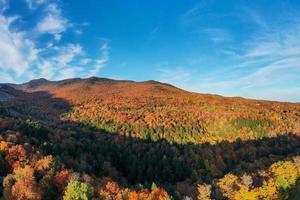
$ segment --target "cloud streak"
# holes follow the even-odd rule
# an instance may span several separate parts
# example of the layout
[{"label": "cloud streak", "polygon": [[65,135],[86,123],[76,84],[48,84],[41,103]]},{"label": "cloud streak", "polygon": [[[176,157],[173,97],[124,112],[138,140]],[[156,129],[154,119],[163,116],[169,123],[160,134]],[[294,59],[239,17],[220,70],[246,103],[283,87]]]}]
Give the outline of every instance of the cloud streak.
[{"label": "cloud streak", "polygon": [[[226,34],[234,30],[217,27],[204,27],[196,28],[197,31],[207,34],[208,38],[220,49],[216,50],[220,52],[226,64],[222,68],[216,67],[217,70],[203,70],[199,69],[192,74],[188,68],[181,68],[181,70],[169,69],[168,72],[162,70],[165,81],[191,91],[221,94],[227,96],[241,96],[253,98],[279,100],[300,101],[300,82],[300,21],[298,15],[292,15],[290,19],[285,19],[284,23],[280,21],[272,22],[266,21],[264,16],[250,8],[242,8],[238,16],[242,16],[241,22],[247,21],[256,27],[242,40],[237,40],[234,34]],[[206,19],[205,9],[205,5],[200,4],[187,11],[182,17],[190,27],[195,27],[202,20]],[[179,77],[183,75],[185,82],[180,81],[180,78],[173,79],[172,77]],[[200,63],[197,65],[203,65],[202,68],[205,68],[206,63]],[[213,16],[215,13],[208,13],[208,16]],[[239,19],[235,19],[237,24]],[[189,77],[184,75],[189,73]],[[226,45],[222,44],[226,41]]]},{"label": "cloud streak", "polygon": [[91,76],[95,76],[99,74],[101,69],[108,63],[110,57],[109,52],[109,44],[107,40],[105,40],[100,49],[100,58],[95,60],[93,63],[93,65],[92,69],[89,70],[86,76],[87,77]]},{"label": "cloud streak", "polygon": [[26,0],[27,6],[28,4],[29,9],[33,10],[37,8],[39,6],[45,3],[46,3],[47,0]]}]

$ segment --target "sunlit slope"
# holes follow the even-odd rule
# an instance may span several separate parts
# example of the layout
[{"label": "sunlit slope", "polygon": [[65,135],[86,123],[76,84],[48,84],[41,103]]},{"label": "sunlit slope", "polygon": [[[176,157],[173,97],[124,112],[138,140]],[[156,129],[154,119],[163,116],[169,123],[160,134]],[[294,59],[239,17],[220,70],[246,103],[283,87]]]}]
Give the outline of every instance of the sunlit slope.
[{"label": "sunlit slope", "polygon": [[228,98],[215,95],[191,93],[177,88],[170,85],[154,81],[141,82],[125,81],[97,78],[90,78],[88,79],[72,79],[54,82],[48,81],[44,79],[35,80],[17,87],[27,91],[46,91],[58,98],[62,98],[72,105],[72,109],[63,115],[64,119],[81,122],[103,129],[109,132],[130,136],[142,139],[150,139],[154,141],[161,139],[165,139],[170,142],[183,143],[200,143],[207,142],[214,143],[223,140],[234,141],[238,138],[244,140],[255,139],[267,136],[275,136],[279,134],[285,134],[289,132],[300,133],[300,105],[298,104],[245,99],[241,98]]}]

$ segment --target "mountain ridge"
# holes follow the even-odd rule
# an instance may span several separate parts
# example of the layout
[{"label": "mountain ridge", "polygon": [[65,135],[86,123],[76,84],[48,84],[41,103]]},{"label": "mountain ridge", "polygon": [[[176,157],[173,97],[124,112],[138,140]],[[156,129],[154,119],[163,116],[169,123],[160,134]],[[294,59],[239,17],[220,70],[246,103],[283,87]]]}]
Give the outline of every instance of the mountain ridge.
[{"label": "mountain ridge", "polygon": [[73,78],[57,80],[49,80],[45,78],[32,79],[30,81],[18,84],[14,83],[0,83],[0,87],[3,86],[10,86],[16,88],[28,88],[32,89],[45,86],[63,86],[69,84],[80,83],[78,82],[92,84],[100,83],[112,83],[110,84],[117,83],[129,83],[144,84],[142,83],[156,84],[163,85],[182,90],[184,90],[171,84],[158,81],[154,80],[139,81],[127,80],[119,80],[101,77],[97,77],[93,76],[92,77],[84,78]]},{"label": "mountain ridge", "polygon": [[119,80],[101,77],[92,76],[87,78],[72,78],[52,81],[45,78],[40,78],[31,80],[27,82],[18,84],[10,83],[0,83],[0,89],[2,85],[3,86],[9,86],[14,88],[19,89],[31,90],[40,89],[44,87],[62,87],[67,85],[78,84],[97,85],[97,84],[101,85],[126,84],[130,83],[133,84],[150,84],[158,86],[164,86],[181,91],[192,94],[199,95],[203,95],[214,96],[227,99],[235,99],[255,101],[270,102],[289,103],[296,104],[300,104],[300,102],[280,101],[264,99],[249,98],[240,96],[225,96],[217,94],[211,93],[205,93],[193,92],[182,89],[171,84],[158,81],[154,80],[139,81],[127,80]]}]

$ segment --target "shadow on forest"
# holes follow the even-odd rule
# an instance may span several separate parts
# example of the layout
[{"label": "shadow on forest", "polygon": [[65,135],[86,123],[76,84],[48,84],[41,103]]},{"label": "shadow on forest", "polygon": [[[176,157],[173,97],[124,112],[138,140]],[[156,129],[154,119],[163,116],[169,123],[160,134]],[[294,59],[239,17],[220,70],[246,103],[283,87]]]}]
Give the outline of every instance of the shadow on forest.
[{"label": "shadow on forest", "polygon": [[[196,144],[170,144],[164,139],[155,142],[148,140],[140,140],[135,138],[122,136],[116,133],[109,133],[103,130],[95,128],[83,123],[61,120],[60,116],[70,111],[73,106],[63,99],[56,98],[47,92],[38,92],[28,93],[9,88],[0,88],[10,94],[15,96],[14,100],[0,103],[0,115],[9,116],[25,120],[30,119],[39,121],[47,126],[49,130],[46,135],[38,138],[39,130],[30,135],[30,130],[27,129],[26,133],[32,144],[38,148],[45,154],[52,154],[62,160],[68,168],[72,168],[77,171],[93,174],[97,176],[108,175],[124,185],[142,183],[146,185],[155,182],[163,185],[167,188],[174,184],[188,179],[192,182],[202,182],[211,183],[214,178],[219,178],[230,172],[239,175],[266,169],[273,163],[299,154],[300,146],[300,137],[291,133],[273,138],[264,138],[257,140],[252,140],[246,141],[238,140],[232,143],[224,141],[213,145],[208,143],[195,145]],[[25,128],[21,126],[20,131],[24,132]]]}]

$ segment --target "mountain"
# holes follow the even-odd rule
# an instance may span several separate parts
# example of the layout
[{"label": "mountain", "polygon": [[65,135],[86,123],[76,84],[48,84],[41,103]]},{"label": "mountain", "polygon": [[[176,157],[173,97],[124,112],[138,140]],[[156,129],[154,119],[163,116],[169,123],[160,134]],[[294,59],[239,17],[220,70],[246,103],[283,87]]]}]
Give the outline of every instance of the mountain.
[{"label": "mountain", "polygon": [[[116,127],[128,126],[129,132],[139,138],[156,137],[156,139],[163,138],[171,142],[175,141],[182,143],[192,142],[195,143],[203,142],[204,139],[201,134],[193,134],[194,129],[198,132],[204,132],[211,136],[204,141],[214,140],[219,141],[224,139],[233,141],[239,137],[247,139],[253,139],[261,137],[265,134],[274,135],[284,132],[298,132],[300,128],[296,125],[298,120],[299,110],[299,104],[274,102],[270,101],[253,100],[240,98],[228,98],[215,95],[191,93],[167,84],[154,81],[139,82],[92,77],[85,79],[70,79],[59,81],[48,81],[44,79],[34,80],[16,87],[28,92],[46,92],[68,102],[72,107],[73,112],[68,114],[70,118],[79,121],[88,121],[99,128],[103,128],[107,126],[106,121],[110,124],[110,129],[117,129]],[[151,132],[152,128],[156,132],[157,129],[163,129],[164,135],[147,134],[143,132]],[[183,128],[188,130],[185,130],[186,137],[179,136],[176,132]],[[245,125],[249,129],[241,132]],[[224,129],[230,131],[230,133],[223,133]],[[133,129],[139,129],[137,134]],[[101,123],[97,123],[96,120],[101,121]]]},{"label": "mountain", "polygon": [[75,85],[73,84],[82,85],[93,85],[100,86],[107,85],[105,86],[119,85],[130,86],[139,87],[143,85],[147,87],[147,85],[150,85],[158,87],[163,87],[177,89],[179,89],[169,84],[163,83],[157,81],[151,80],[150,81],[138,82],[126,80],[116,80],[105,78],[91,77],[86,79],[76,78],[68,79],[57,81],[50,81],[44,78],[32,80],[26,83],[18,85],[15,85],[15,87],[25,89],[37,89],[43,87],[51,86],[56,87],[63,87],[67,85]]},{"label": "mountain", "polygon": [[[237,97],[231,98],[216,95],[192,93],[168,84],[152,81],[139,82],[92,77],[85,79],[76,78],[57,81],[38,79],[22,84],[1,84],[0,89],[0,176],[7,177],[5,183],[10,179],[12,184],[5,184],[4,193],[13,199],[15,198],[11,190],[26,191],[30,190],[39,199],[59,199],[68,189],[69,185],[80,183],[94,191],[94,199],[118,199],[121,194],[127,199],[167,199],[202,198],[209,196],[214,199],[240,199],[244,196],[255,196],[255,199],[282,199],[296,195],[297,180],[300,176],[300,104],[247,99]],[[23,181],[30,181],[30,188],[24,186]],[[266,193],[267,188],[274,193]],[[282,189],[285,185],[288,189]]]}]

